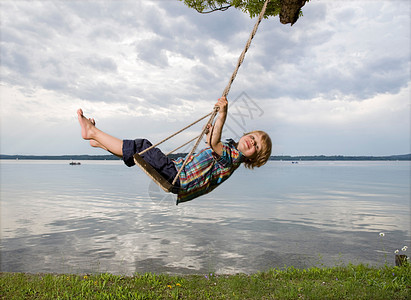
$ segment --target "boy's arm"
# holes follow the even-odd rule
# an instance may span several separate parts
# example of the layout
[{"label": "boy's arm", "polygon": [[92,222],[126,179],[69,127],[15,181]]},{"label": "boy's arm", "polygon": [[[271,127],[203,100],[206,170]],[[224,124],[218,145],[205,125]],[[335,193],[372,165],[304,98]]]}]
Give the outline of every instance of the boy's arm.
[{"label": "boy's arm", "polygon": [[216,105],[219,109],[218,114],[218,116],[211,130],[211,135],[209,139],[210,146],[213,150],[214,152],[220,156],[222,155],[223,151],[223,146],[221,142],[222,129],[226,120],[228,107],[228,103],[226,97],[221,97],[218,101]]}]

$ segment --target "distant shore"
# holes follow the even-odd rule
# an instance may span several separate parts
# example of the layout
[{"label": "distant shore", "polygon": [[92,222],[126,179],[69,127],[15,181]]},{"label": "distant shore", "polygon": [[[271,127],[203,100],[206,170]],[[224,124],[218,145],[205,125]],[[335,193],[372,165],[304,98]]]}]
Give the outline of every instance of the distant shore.
[{"label": "distant shore", "polygon": [[[406,154],[402,155],[378,156],[344,156],[340,155],[328,156],[323,155],[307,156],[271,156],[269,160],[276,161],[411,161],[411,154]],[[0,159],[7,160],[68,160],[72,161],[87,160],[120,160],[119,158],[113,155],[52,155],[54,156],[46,155],[8,155],[0,154]],[[184,157],[187,153],[171,154],[170,157],[172,159],[180,157]]]}]

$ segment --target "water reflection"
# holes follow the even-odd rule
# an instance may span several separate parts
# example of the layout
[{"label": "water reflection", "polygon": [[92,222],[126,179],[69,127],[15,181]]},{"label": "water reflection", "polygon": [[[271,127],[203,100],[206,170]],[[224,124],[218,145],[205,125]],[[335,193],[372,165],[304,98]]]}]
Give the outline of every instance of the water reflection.
[{"label": "water reflection", "polygon": [[379,264],[385,263],[385,255],[378,232],[387,232],[384,242],[388,257],[393,257],[393,250],[409,243],[409,164],[383,163],[335,164],[313,163],[294,165],[276,162],[254,172],[242,169],[214,193],[186,204],[175,206],[175,198],[155,190],[146,176],[136,169],[128,169],[118,162],[85,162],[79,167],[70,167],[65,162],[38,163],[20,162],[1,162],[1,223],[2,227],[1,270],[19,272],[107,272],[130,275],[135,272],[216,273],[257,272],[268,268],[289,265],[304,267],[320,264],[329,265],[345,262]]}]

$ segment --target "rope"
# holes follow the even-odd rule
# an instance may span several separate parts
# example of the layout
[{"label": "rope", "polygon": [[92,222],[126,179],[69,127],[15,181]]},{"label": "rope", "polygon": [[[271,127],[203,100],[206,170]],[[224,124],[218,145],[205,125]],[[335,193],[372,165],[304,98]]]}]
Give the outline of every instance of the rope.
[{"label": "rope", "polygon": [[270,0],[266,0],[259,15],[258,19],[250,35],[245,47],[238,60],[236,69],[234,71],[230,79],[228,84],[225,89],[222,95],[223,97],[227,96],[230,90],[232,84],[235,78],[240,67],[244,60],[246,52],[247,52],[256,33],[258,29],[258,27],[264,16],[267,6],[267,5]]},{"label": "rope", "polygon": [[[230,90],[232,84],[237,74],[240,67],[244,60],[246,52],[247,52],[256,33],[259,25],[263,18],[267,7],[267,5],[270,0],[266,0],[263,6],[256,23],[242,52],[238,60],[237,65],[226,87],[223,92],[222,97],[226,97]],[[172,183],[174,185],[179,177],[181,172],[187,163],[189,159],[194,152],[198,146],[203,137],[207,130],[207,125],[212,124],[213,121],[219,109],[215,107],[212,113],[210,118],[207,123],[202,132],[198,138],[196,143],[191,151],[187,156],[183,164],[180,168],[177,174]]]},{"label": "rope", "polygon": [[200,136],[197,136],[193,138],[182,145],[180,145],[180,146],[165,154],[167,156],[173,153],[183,147],[187,145],[197,139]]},{"label": "rope", "polygon": [[[144,153],[157,146],[171,138],[185,130],[199,122],[212,114],[213,113],[210,113],[206,115],[197,120],[190,124],[178,131],[168,137],[157,143],[145,149],[138,154],[141,155]],[[177,150],[176,148],[174,151]],[[183,147],[185,145],[184,143]]]},{"label": "rope", "polygon": [[193,147],[189,154],[187,155],[183,164],[180,168],[172,183],[172,185],[174,185],[179,177],[180,174],[185,166],[188,162],[188,160],[194,152],[198,146],[202,139],[204,135],[208,130],[207,125],[212,123],[213,120],[218,111],[217,107],[215,107],[213,112],[205,127],[204,127],[202,132],[198,138],[196,143]]}]

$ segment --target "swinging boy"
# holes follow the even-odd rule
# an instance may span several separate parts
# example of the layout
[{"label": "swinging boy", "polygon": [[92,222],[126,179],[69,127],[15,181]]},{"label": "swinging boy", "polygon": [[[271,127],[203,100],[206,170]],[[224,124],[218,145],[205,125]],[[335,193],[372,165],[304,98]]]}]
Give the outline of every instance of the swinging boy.
[{"label": "swinging boy", "polygon": [[[262,131],[253,131],[242,136],[237,143],[233,141],[225,142],[221,141],[222,130],[227,116],[228,103],[226,97],[221,97],[215,105],[218,109],[218,116],[213,126],[209,125],[209,130],[206,138],[208,144],[206,148],[191,156],[182,170],[175,184],[179,188],[177,194],[177,203],[188,201],[210,192],[227,179],[243,163],[248,168],[260,167],[266,163],[271,154],[272,143],[268,134]],[[152,145],[147,139],[122,140],[112,136],[98,129],[95,125],[94,119],[84,117],[83,112],[80,108],[77,112],[83,139],[89,140],[91,146],[101,148],[123,159],[124,163],[130,167],[134,165],[133,155],[142,151]],[[164,155],[159,148],[152,148],[140,156],[168,181],[171,183],[184,162],[183,158],[173,160]]]}]

